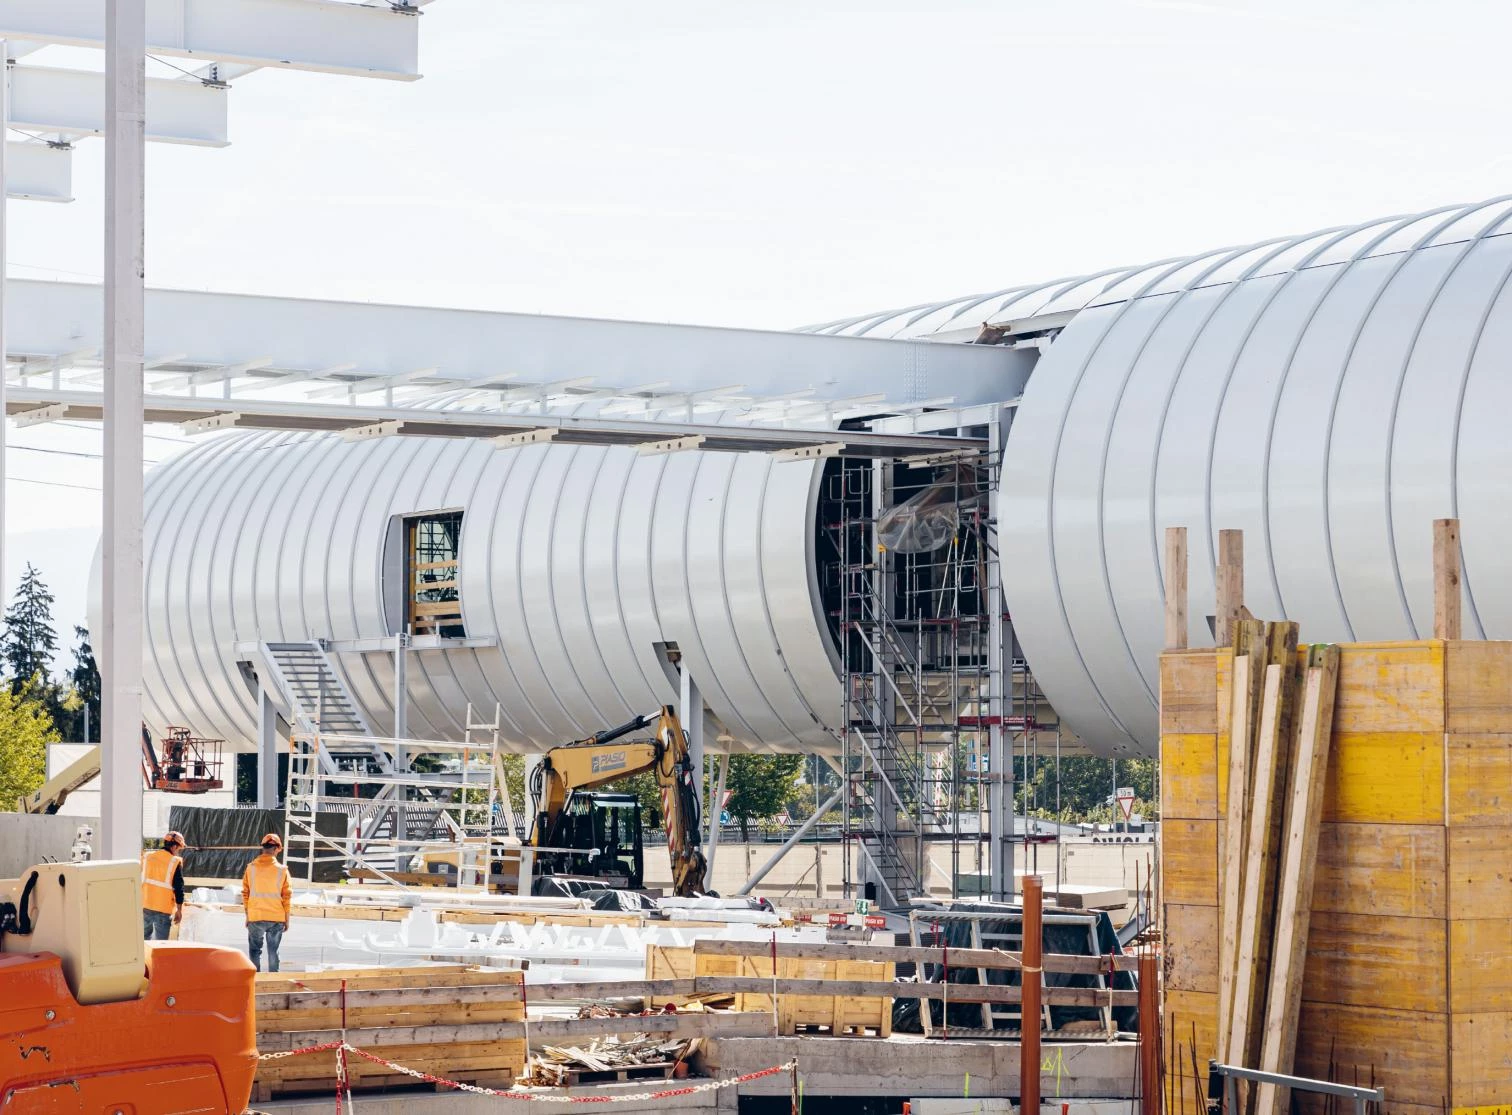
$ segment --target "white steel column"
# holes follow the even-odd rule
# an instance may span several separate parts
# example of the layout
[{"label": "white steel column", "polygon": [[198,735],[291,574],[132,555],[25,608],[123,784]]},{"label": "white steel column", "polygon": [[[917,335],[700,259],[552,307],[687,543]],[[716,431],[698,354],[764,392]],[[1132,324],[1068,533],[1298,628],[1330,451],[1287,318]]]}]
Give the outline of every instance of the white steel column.
[{"label": "white steel column", "polygon": [[143,610],[143,452],[145,120],[146,0],[114,0],[106,6],[106,91],[104,389],[102,724],[101,824],[104,859],[135,859],[140,854],[142,833],[142,787],[138,756],[142,718]]},{"label": "white steel column", "polygon": [[270,693],[259,685],[258,708],[257,806],[262,809],[277,809],[279,804],[277,708]]},{"label": "white steel column", "polygon": [[687,660],[683,659],[679,662],[680,675],[679,716],[687,735],[691,769],[696,771],[700,784],[697,788],[701,800],[706,800],[705,723],[704,704],[701,692],[692,677]]},{"label": "white steel column", "polygon": [[[1013,776],[1011,739],[1005,723],[1008,662],[1000,561],[990,559],[987,563],[988,651],[988,813],[990,894],[994,900],[1012,901],[1015,891],[1013,840]],[[993,470],[988,495],[988,543],[991,554],[1000,554],[997,533],[999,506],[998,470]],[[1000,462],[1006,431],[1000,417],[989,424],[989,450]]]},{"label": "white steel column", "polygon": [[718,757],[718,774],[715,786],[709,802],[709,836],[706,853],[707,883],[712,888],[714,881],[714,865],[721,832],[720,819],[731,755],[727,752]]},{"label": "white steel column", "polygon": [[394,703],[395,707],[393,733],[395,739],[407,739],[407,650],[410,637],[404,633],[400,633],[395,636],[394,655]]}]

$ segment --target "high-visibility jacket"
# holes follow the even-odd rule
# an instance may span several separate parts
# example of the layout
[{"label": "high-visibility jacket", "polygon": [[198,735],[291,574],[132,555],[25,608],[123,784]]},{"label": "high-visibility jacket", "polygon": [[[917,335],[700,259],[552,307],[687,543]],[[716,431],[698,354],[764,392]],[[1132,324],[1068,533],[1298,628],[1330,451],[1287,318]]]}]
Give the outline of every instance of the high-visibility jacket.
[{"label": "high-visibility jacket", "polygon": [[142,855],[142,909],[169,914],[175,912],[177,904],[173,882],[175,874],[181,869],[183,860],[161,848]]},{"label": "high-visibility jacket", "polygon": [[247,921],[288,922],[291,903],[290,877],[287,868],[271,855],[261,854],[244,869],[242,884],[242,896]]}]

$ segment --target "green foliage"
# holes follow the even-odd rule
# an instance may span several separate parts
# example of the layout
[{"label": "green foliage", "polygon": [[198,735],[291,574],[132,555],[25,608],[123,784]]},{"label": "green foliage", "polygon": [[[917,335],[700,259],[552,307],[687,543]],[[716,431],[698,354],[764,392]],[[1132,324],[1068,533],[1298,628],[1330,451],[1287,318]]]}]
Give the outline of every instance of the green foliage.
[{"label": "green foliage", "polygon": [[14,810],[17,800],[34,791],[45,781],[46,744],[58,742],[58,734],[42,701],[28,692],[14,693],[0,687],[0,810],[9,811]]},{"label": "green foliage", "polygon": [[803,757],[798,755],[738,755],[731,757],[726,787],[731,793],[727,809],[740,826],[743,840],[749,840],[750,822],[771,818],[783,812],[797,793],[797,781],[802,771]]},{"label": "green foliage", "polygon": [[57,649],[57,637],[52,625],[51,608],[55,598],[34,567],[28,563],[12,604],[5,614],[5,633],[0,639],[0,656],[9,668],[11,692],[14,696],[34,682],[47,685],[53,659]]},{"label": "green foliage", "polygon": [[56,726],[65,741],[98,742],[100,738],[101,679],[86,627],[75,626],[74,631],[79,641],[73,651],[74,663],[65,676],[65,687],[49,686],[46,698]]},{"label": "green foliage", "polygon": [[1056,763],[1053,758],[1031,761],[1026,779],[1024,759],[1016,759],[1014,764],[1016,808],[1021,815],[1026,809],[1031,815],[1070,822],[1109,823],[1123,818],[1116,804],[1110,800],[1116,787],[1130,787],[1136,792],[1134,810],[1150,820],[1158,817],[1158,798],[1156,790],[1157,760],[1141,758],[1123,759],[1115,760],[1089,756],[1063,757],[1060,763],[1059,808],[1057,813]]}]

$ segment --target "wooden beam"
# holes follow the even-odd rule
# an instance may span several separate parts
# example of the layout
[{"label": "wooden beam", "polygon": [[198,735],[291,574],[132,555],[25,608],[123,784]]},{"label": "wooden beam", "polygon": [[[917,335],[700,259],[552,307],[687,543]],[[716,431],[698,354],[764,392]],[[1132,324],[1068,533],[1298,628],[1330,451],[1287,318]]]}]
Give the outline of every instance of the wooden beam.
[{"label": "wooden beam", "polygon": [[1244,605],[1244,581],[1243,530],[1226,529],[1219,532],[1218,561],[1215,573],[1216,601],[1215,628],[1215,643],[1221,647],[1231,645],[1234,637],[1234,624],[1242,617]]},{"label": "wooden beam", "polygon": [[1020,1042],[1020,1111],[1036,1115],[1040,1110],[1041,1035],[1042,971],[1042,917],[1043,881],[1038,875],[1028,875],[1022,878],[1022,932],[1023,954]]},{"label": "wooden beam", "polygon": [[[778,990],[779,998],[790,995],[830,997],[916,999],[968,1003],[1016,1004],[1024,1001],[1023,987],[1009,985],[953,983],[923,983],[857,980],[789,979],[780,980]],[[1139,991],[1109,991],[1091,987],[1044,987],[1039,990],[1040,1004],[1054,1006],[1100,1007],[1106,1006],[1135,1007],[1139,1005]],[[695,993],[701,995],[736,993],[771,995],[773,983],[769,976],[741,976],[718,975],[695,977]],[[956,954],[952,951],[951,958],[954,967]]]},{"label": "wooden beam", "polygon": [[[1293,1073],[1303,980],[1307,953],[1321,817],[1332,730],[1340,648],[1330,645],[1310,648],[1290,791],[1276,924],[1276,935],[1259,1069],[1288,1076]],[[1281,1115],[1289,1109],[1289,1091],[1264,1084],[1258,1088],[1255,1115]]]},{"label": "wooden beam", "polygon": [[1165,533],[1165,562],[1164,575],[1165,597],[1165,649],[1170,650],[1182,650],[1188,647],[1188,577],[1187,532],[1185,527],[1168,527]]},{"label": "wooden beam", "polygon": [[1462,638],[1462,621],[1461,554],[1458,519],[1440,519],[1434,521],[1433,563],[1434,603],[1434,639],[1457,640]]},{"label": "wooden beam", "polygon": [[1241,654],[1235,657],[1232,674],[1232,709],[1225,835],[1219,884],[1219,896],[1221,931],[1219,935],[1220,968],[1218,1046],[1221,1055],[1226,1049],[1231,1020],[1240,910],[1239,894],[1244,862],[1248,823],[1250,741],[1252,737],[1250,691],[1263,663],[1253,655]]},{"label": "wooden beam", "polygon": [[1161,1115],[1162,1087],[1160,1077],[1159,1042],[1159,959],[1153,951],[1140,955],[1138,1003],[1140,1057],[1141,1115]]}]

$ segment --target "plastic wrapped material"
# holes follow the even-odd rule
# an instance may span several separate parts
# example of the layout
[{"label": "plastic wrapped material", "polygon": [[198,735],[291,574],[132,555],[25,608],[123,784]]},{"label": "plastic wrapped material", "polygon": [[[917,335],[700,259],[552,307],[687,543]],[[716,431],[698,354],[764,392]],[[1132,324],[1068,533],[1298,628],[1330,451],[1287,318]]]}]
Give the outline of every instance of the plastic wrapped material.
[{"label": "plastic wrapped material", "polygon": [[[183,852],[185,877],[240,880],[244,867],[259,855],[261,838],[267,832],[284,833],[284,810],[232,809],[174,805],[170,810],[169,828],[183,833],[188,846]],[[317,853],[313,882],[340,882],[343,866],[338,854],[333,850]],[[320,813],[316,819],[317,832],[343,841],[347,834],[347,817],[339,813]],[[296,882],[307,878],[302,856],[288,856],[286,861]]]},{"label": "plastic wrapped material", "polygon": [[962,508],[977,499],[975,475],[962,470],[960,474],[950,476],[921,490],[901,503],[884,511],[877,523],[878,543],[887,550],[897,553],[923,553],[933,551],[947,544],[957,534]]}]

